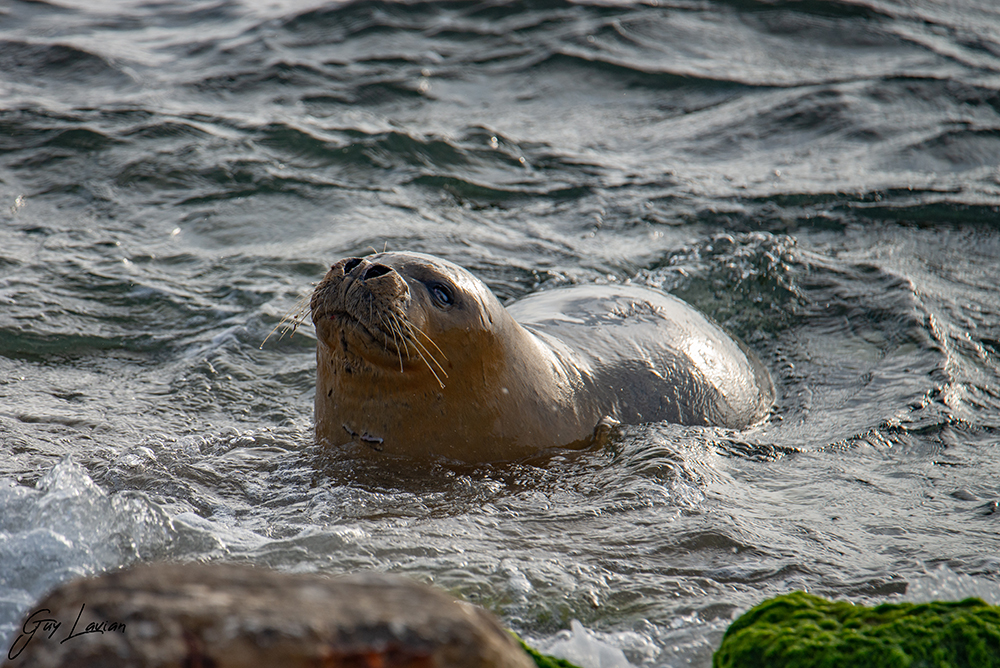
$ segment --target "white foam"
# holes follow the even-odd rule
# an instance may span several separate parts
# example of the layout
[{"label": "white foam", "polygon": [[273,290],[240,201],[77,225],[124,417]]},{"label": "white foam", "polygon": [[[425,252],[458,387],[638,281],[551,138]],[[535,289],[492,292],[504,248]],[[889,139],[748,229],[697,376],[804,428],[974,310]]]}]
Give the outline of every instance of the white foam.
[{"label": "white foam", "polygon": [[564,659],[582,668],[632,668],[632,664],[627,659],[621,649],[596,638],[582,623],[574,619],[571,623],[571,630],[561,632],[555,636],[554,640],[540,647],[540,651],[553,656]]},{"label": "white foam", "polygon": [[916,578],[910,582],[901,600],[916,603],[935,601],[955,601],[973,597],[979,598],[992,605],[1000,605],[1000,583],[994,580],[957,573],[945,565],[942,565],[925,576]]},{"label": "white foam", "polygon": [[0,583],[16,583],[16,589],[7,589],[0,598],[0,639],[11,637],[22,615],[32,604],[51,589],[67,580],[106,571],[154,555],[169,543],[173,531],[169,518],[141,494],[131,491],[108,495],[96,485],[83,468],[66,458],[39,480],[34,490],[6,478],[0,482]]},{"label": "white foam", "polygon": [[231,552],[250,552],[266,545],[268,541],[263,537],[249,530],[201,517],[191,512],[185,512],[174,516],[173,523],[178,532],[177,541],[183,545],[183,551],[196,552],[218,556]]}]

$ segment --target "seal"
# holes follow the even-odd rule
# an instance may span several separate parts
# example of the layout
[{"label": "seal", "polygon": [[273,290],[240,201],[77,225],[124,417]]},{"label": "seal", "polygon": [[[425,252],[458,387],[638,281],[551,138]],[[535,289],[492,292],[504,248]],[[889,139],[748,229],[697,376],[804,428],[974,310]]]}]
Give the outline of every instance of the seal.
[{"label": "seal", "polygon": [[334,446],[358,445],[355,450],[416,458],[441,457],[471,463],[517,460],[553,447],[584,447],[609,424],[664,421],[741,429],[764,419],[774,401],[774,389],[767,370],[748,348],[692,307],[671,295],[638,286],[576,286],[537,293],[504,307],[485,284],[462,267],[434,256],[405,252],[388,252],[336,261],[313,293],[309,304],[317,338],[316,442]]}]

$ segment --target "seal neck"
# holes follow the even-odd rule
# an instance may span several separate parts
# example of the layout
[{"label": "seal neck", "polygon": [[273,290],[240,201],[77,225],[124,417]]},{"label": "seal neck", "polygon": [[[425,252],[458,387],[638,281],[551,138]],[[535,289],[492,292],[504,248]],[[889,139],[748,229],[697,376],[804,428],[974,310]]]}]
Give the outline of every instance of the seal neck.
[{"label": "seal neck", "polygon": [[501,338],[505,346],[504,385],[510,392],[511,405],[504,411],[515,422],[520,421],[522,429],[526,421],[533,420],[539,425],[539,433],[546,433],[550,442],[554,426],[559,435],[556,441],[566,445],[589,438],[602,416],[594,402],[581,401],[588,393],[582,392],[591,376],[590,364],[560,340],[545,333],[532,331],[507,316],[508,331]]}]

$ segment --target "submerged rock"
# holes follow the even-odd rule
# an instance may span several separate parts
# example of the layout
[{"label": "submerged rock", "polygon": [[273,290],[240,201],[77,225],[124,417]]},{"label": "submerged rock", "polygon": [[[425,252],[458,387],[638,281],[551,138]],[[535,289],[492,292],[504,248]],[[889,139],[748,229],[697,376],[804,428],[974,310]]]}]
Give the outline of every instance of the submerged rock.
[{"label": "submerged rock", "polygon": [[919,666],[958,668],[1000,668],[1000,609],[975,598],[954,602],[942,602],[885,604],[870,608],[841,601],[833,602],[802,592],[794,592],[767,600],[748,611],[731,624],[713,658],[713,668],[787,668],[808,666],[814,668],[915,668]]},{"label": "submerged rock", "polygon": [[241,666],[316,666],[364,668],[531,668],[535,665],[516,640],[486,611],[404,578],[377,573],[334,578],[317,575],[293,575],[241,565],[159,563],[74,581],[57,588],[33,608],[10,646],[5,666],[24,668],[39,666],[198,666],[219,668]]}]

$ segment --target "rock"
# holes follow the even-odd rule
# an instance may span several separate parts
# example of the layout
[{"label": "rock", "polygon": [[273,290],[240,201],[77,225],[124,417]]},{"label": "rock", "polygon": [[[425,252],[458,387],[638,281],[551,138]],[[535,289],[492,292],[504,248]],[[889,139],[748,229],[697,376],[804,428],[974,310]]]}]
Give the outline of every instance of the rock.
[{"label": "rock", "polygon": [[713,668],[786,668],[808,666],[812,668],[902,668],[918,666],[960,668],[1000,668],[1000,609],[975,598],[951,602],[885,604],[870,608],[841,601],[833,602],[802,592],[795,592],[770,599],[749,610],[730,625],[713,657]]},{"label": "rock", "polygon": [[534,668],[534,664],[517,641],[488,612],[401,577],[373,573],[334,578],[317,575],[296,575],[234,564],[156,563],[71,582],[56,589],[33,608],[10,647],[5,668],[123,666],[161,667],[312,666],[367,668]]}]

